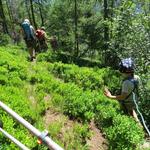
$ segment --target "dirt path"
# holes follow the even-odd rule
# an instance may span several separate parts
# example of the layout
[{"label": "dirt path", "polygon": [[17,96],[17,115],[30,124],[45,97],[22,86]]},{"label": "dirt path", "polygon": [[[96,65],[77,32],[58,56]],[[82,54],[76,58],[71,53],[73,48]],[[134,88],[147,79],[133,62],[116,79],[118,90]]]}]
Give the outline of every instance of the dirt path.
[{"label": "dirt path", "polygon": [[[108,150],[108,147],[106,139],[104,138],[102,133],[100,131],[95,125],[93,121],[92,121],[90,125],[89,126],[92,133],[93,133],[90,139],[87,140],[87,145],[89,146],[89,150]],[[44,117],[45,127],[48,128],[49,124],[53,123],[54,122],[60,121],[60,117],[63,121],[64,120],[64,124],[65,124],[62,130],[62,134],[69,131],[73,126],[74,122],[72,120],[68,120],[62,119],[66,117],[65,116],[59,113],[49,109],[50,110],[47,110],[45,115]],[[62,136],[64,135],[59,135]]]},{"label": "dirt path", "polygon": [[93,132],[92,136],[87,142],[88,146],[89,144],[90,149],[88,150],[107,150],[108,148],[107,142],[105,138],[104,138],[102,133],[100,131],[96,126],[93,120],[90,124],[91,131]]},{"label": "dirt path", "polygon": [[[30,106],[35,113],[39,113],[35,110],[37,110],[37,101],[35,97],[35,85],[34,85],[29,82],[26,86],[28,98],[30,101]],[[36,60],[34,60],[34,61],[30,63],[28,70],[28,73],[31,75],[35,74],[35,70],[34,72],[33,68],[36,64]]]}]

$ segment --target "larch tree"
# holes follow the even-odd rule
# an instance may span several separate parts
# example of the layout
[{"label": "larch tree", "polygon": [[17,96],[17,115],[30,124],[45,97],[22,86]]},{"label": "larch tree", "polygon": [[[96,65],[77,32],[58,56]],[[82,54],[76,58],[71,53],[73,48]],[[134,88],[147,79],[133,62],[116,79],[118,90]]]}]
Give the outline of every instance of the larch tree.
[{"label": "larch tree", "polygon": [[2,0],[0,0],[0,16],[2,24],[3,29],[3,33],[8,34],[8,28],[5,15],[4,11],[3,6]]}]

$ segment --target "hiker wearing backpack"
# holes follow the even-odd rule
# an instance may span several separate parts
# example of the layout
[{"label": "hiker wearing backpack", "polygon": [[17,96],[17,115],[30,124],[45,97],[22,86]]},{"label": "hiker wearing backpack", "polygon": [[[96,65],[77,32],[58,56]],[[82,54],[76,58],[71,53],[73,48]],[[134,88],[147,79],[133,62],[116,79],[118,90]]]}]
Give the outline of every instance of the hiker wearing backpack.
[{"label": "hiker wearing backpack", "polygon": [[48,39],[46,32],[45,31],[45,27],[41,27],[40,29],[36,30],[36,36],[38,40],[38,45],[39,43],[38,47],[39,51],[42,51],[40,52],[45,51],[48,49],[47,41]]},{"label": "hiker wearing backpack", "polygon": [[122,60],[119,65],[119,70],[121,73],[124,79],[122,83],[122,87],[121,94],[119,95],[112,95],[110,91],[106,88],[105,87],[104,93],[108,98],[118,100],[124,108],[125,112],[129,115],[133,116],[134,117],[136,121],[140,123],[135,110],[136,108],[136,106],[134,100],[137,100],[138,91],[138,87],[140,82],[140,80],[139,76],[135,75],[134,74],[134,64],[132,59],[131,58],[127,58]]},{"label": "hiker wearing backpack", "polygon": [[58,47],[57,37],[56,36],[52,36],[50,39],[50,43],[53,50],[56,51]]},{"label": "hiker wearing backpack", "polygon": [[35,56],[36,44],[37,40],[36,42],[36,36],[35,31],[32,25],[31,25],[29,20],[27,19],[25,19],[23,23],[22,22],[21,26],[23,30],[22,29],[23,33],[24,39],[28,49],[29,49],[29,52],[31,61],[33,61],[34,58],[35,60]]}]

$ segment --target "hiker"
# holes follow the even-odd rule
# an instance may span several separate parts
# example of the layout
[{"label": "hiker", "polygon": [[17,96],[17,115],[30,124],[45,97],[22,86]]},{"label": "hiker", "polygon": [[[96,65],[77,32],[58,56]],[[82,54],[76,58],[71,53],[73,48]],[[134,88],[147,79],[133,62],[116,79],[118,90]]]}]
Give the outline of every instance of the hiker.
[{"label": "hiker", "polygon": [[57,37],[56,36],[52,36],[50,39],[50,43],[52,48],[54,51],[57,50],[58,46]]},{"label": "hiker", "polygon": [[28,49],[29,49],[30,59],[32,62],[35,58],[35,54],[36,44],[36,38],[35,31],[32,25],[31,25],[29,20],[27,19],[25,19],[23,23],[20,25],[22,26],[24,39]]},{"label": "hiker", "polygon": [[39,48],[38,46],[39,51],[42,51],[40,52],[45,51],[48,49],[47,41],[48,39],[46,32],[45,31],[45,27],[41,27],[40,29],[36,30],[36,36],[38,40]]},{"label": "hiker", "polygon": [[[124,108],[125,112],[129,115],[131,115],[140,125],[140,122],[135,111],[135,105],[134,100],[136,99],[137,101],[138,88],[139,82],[140,84],[140,80],[139,76],[135,75],[134,74],[134,64],[132,59],[131,58],[127,58],[122,60],[119,65],[120,66],[119,70],[124,78],[123,82],[122,83],[122,87],[121,94],[119,95],[112,95],[110,91],[106,88],[105,87],[104,93],[108,98],[118,100],[120,103]],[[135,95],[135,99],[134,97]]]},{"label": "hiker", "polygon": [[19,45],[20,40],[20,36],[19,32],[13,31],[11,35],[12,39],[13,39],[13,43]]}]

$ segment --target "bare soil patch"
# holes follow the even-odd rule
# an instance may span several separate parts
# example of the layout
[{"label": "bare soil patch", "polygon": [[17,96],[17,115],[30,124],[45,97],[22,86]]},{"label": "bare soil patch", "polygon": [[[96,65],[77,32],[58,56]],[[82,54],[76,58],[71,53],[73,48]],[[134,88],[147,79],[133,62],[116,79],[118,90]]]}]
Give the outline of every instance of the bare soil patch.
[{"label": "bare soil patch", "polygon": [[[89,126],[90,130],[91,130],[92,134],[91,138],[87,140],[87,144],[89,145],[89,150],[108,150],[107,140],[105,139],[103,135],[100,131],[96,126],[94,122],[95,121],[92,121]],[[46,111],[44,118],[44,123],[46,128],[48,128],[49,124],[57,121],[61,121],[59,120],[66,117],[62,114],[51,109],[50,109]],[[59,136],[62,140],[63,138],[63,133],[69,132],[69,131],[74,125],[74,121],[67,119],[64,121],[64,125]]]}]

